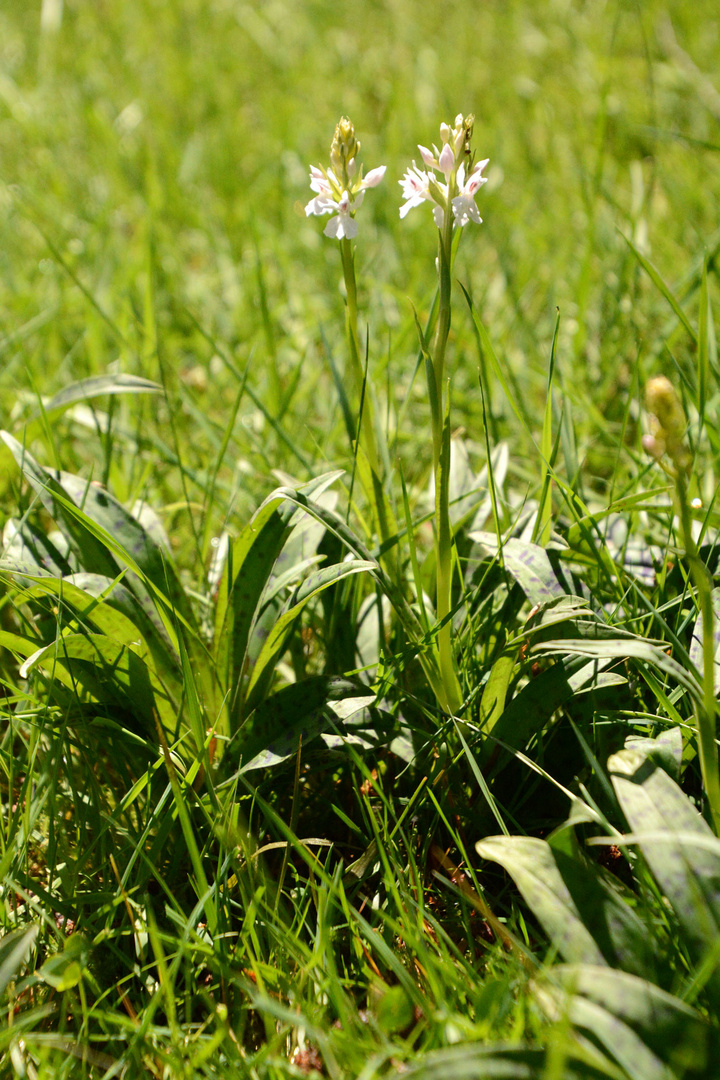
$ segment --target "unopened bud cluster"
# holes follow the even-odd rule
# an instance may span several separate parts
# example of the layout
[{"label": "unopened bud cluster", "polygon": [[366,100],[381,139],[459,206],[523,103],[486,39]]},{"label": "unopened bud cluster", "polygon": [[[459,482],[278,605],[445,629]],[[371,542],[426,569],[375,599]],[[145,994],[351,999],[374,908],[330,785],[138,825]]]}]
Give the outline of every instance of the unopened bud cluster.
[{"label": "unopened bud cluster", "polygon": [[648,380],[645,393],[647,409],[650,414],[650,433],[644,436],[642,441],[644,449],[659,461],[664,455],[668,456],[679,471],[687,471],[691,462],[691,456],[684,439],[687,423],[683,408],[676,391],[671,382],[664,376],[658,376]]}]

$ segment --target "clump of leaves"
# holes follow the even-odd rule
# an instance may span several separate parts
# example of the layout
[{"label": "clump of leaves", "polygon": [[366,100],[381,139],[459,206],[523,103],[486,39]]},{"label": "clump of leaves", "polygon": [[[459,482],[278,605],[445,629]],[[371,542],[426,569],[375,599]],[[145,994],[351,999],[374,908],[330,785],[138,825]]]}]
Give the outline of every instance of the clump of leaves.
[{"label": "clump of leaves", "polygon": [[577,796],[571,817],[546,840],[515,836],[490,837],[476,844],[479,855],[503,865],[564,963],[546,967],[535,983],[536,998],[550,1018],[563,1018],[602,1050],[633,1080],[708,1077],[720,1051],[719,1003],[720,844],[687,795],[678,786],[683,743],[679,729],[672,729],[656,739],[629,739],[627,747],[611,757],[607,767],[620,814],[624,816],[629,831],[590,837],[588,842],[612,853],[611,865],[624,864],[629,874],[627,884],[590,857],[578,834],[589,824],[607,828],[607,819],[594,807]]}]

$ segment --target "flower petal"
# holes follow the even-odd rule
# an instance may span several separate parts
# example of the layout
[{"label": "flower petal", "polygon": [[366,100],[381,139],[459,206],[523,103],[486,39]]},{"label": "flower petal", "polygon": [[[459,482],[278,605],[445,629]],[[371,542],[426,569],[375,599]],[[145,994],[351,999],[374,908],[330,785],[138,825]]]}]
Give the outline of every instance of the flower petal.
[{"label": "flower petal", "polygon": [[448,143],[446,143],[440,155],[438,164],[447,179],[449,178],[453,170],[455,163],[455,154],[452,146]]},{"label": "flower petal", "polygon": [[386,171],[386,166],[381,166],[371,170],[364,178],[360,186],[361,189],[371,188],[377,186],[382,180]]},{"label": "flower petal", "polygon": [[341,228],[342,220],[339,214],[328,221],[323,231],[325,236],[332,239],[336,238],[341,239],[343,234],[342,235]]},{"label": "flower petal", "polygon": [[400,208],[400,217],[404,218],[410,210],[422,204],[424,197],[418,194],[408,196],[406,201]]},{"label": "flower petal", "polygon": [[452,200],[452,207],[456,225],[463,227],[471,220],[477,224],[481,224],[482,222],[479,212],[472,198],[463,193]]},{"label": "flower petal", "polygon": [[[358,234],[358,225],[356,220],[351,217],[347,216],[343,218],[342,225],[343,234],[345,238],[352,239]],[[338,237],[340,237],[340,233],[338,231]]]},{"label": "flower petal", "polygon": [[430,168],[434,168],[438,167],[436,158],[430,150],[422,145],[418,144],[418,148],[424,163]]},{"label": "flower petal", "polygon": [[312,199],[305,207],[306,216],[317,215],[319,216],[326,213],[334,213],[337,209],[336,203],[331,199],[321,194]]}]

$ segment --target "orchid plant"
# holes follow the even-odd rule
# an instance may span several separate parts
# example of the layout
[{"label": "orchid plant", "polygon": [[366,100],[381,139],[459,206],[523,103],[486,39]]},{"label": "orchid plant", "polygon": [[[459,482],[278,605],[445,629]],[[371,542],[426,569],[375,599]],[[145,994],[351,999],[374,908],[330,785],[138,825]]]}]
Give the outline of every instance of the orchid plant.
[{"label": "orchid plant", "polygon": [[[437,645],[437,677],[430,680],[443,710],[456,716],[463,702],[453,654],[451,614],[452,570],[452,533],[449,510],[450,424],[444,372],[445,357],[451,321],[453,233],[469,223],[482,223],[474,198],[487,181],[483,174],[489,158],[475,163],[471,145],[475,117],[459,114],[452,125],[443,123],[440,128],[442,148],[418,146],[425,170],[413,163],[400,182],[404,198],[399,217],[425,202],[431,203],[439,237],[437,322],[429,345],[422,334],[421,346],[425,359],[432,424],[433,466],[435,481],[436,614],[438,622]],[[366,394],[358,331],[357,290],[352,242],[359,232],[356,214],[364,199],[365,191],[378,185],[385,175],[385,165],[372,169],[365,177],[356,159],[360,149],[351,120],[343,117],[337,125],[331,147],[329,168],[310,166],[310,188],[315,194],[305,207],[306,216],[330,215],[323,234],[340,242],[347,301],[346,313],[349,348],[348,379],[361,415],[357,445],[361,479],[374,507],[384,547],[398,533],[383,484],[384,477],[374,424],[371,394]]]},{"label": "orchid plant", "polygon": [[346,320],[348,343],[348,363],[346,367],[346,381],[360,417],[356,449],[360,478],[373,507],[383,542],[387,542],[396,531],[383,485],[384,475],[375,427],[371,392],[367,393],[359,339],[357,289],[354,256],[351,240],[357,236],[358,226],[355,214],[362,204],[367,189],[376,187],[383,179],[387,167],[381,165],[369,171],[365,177],[357,159],[360,148],[352,121],[343,116],[336,127],[330,150],[329,168],[310,166],[310,186],[315,195],[305,207],[306,216],[332,215],[323,230],[325,237],[339,240],[346,294]]},{"label": "orchid plant", "polygon": [[463,701],[456,672],[452,644],[451,603],[452,579],[452,532],[449,510],[450,433],[449,402],[445,400],[445,357],[451,321],[452,285],[453,232],[471,221],[480,224],[482,220],[475,202],[476,195],[487,180],[482,174],[490,159],[475,163],[471,145],[475,117],[457,114],[453,126],[443,123],[440,128],[442,148],[417,145],[426,170],[419,169],[414,161],[400,182],[405,202],[399,209],[403,219],[410,210],[427,202],[432,203],[434,220],[438,230],[439,249],[437,263],[439,302],[437,322],[431,344],[421,341],[425,359],[432,424],[435,489],[436,606],[439,658],[445,695],[444,708],[456,715]]}]

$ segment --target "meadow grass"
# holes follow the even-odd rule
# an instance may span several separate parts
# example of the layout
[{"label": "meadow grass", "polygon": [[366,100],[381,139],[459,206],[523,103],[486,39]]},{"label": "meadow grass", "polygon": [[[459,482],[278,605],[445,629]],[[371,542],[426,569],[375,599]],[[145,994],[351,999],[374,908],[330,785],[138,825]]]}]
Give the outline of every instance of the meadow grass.
[{"label": "meadow grass", "polygon": [[[3,538],[0,599],[0,1075],[30,1077],[349,1077],[687,1078],[716,1076],[720,1034],[720,876],[716,744],[718,360],[713,312],[717,293],[720,20],[712,3],[435,3],[375,0],[344,8],[307,0],[6,1],[0,12],[0,382]],[[445,358],[451,421],[431,409],[424,369],[435,343],[437,230],[425,205],[399,221],[400,177],[457,112],[475,114],[473,147],[490,161],[477,202],[484,224],[465,226],[452,269],[452,317]],[[306,216],[309,164],[324,163],[339,116],[352,117],[367,168],[388,167],[356,219],[357,335],[347,343],[347,266],[317,218]],[[687,426],[659,463],[643,449],[642,434],[673,440],[645,406],[644,386],[659,373],[669,377]],[[377,484],[367,469],[369,439],[377,438]],[[354,445],[360,407],[375,425]],[[436,504],[430,486],[436,468],[448,498]],[[437,566],[453,586],[440,601]],[[452,545],[432,538],[450,522]]]}]

